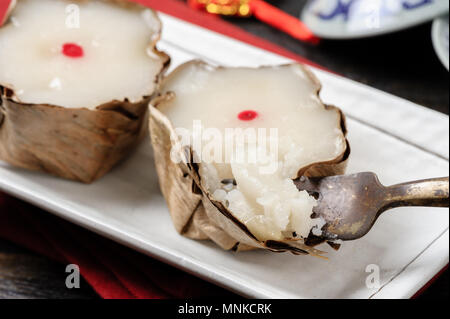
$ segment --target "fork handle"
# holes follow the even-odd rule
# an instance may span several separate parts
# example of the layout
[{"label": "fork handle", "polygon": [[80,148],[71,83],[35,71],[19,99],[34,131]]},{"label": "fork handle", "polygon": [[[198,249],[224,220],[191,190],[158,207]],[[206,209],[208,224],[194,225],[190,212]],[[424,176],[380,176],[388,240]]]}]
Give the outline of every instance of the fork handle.
[{"label": "fork handle", "polygon": [[449,177],[445,177],[441,178],[436,178],[404,183],[386,187],[386,200],[387,204],[385,209],[407,206],[421,206],[444,207],[449,207]]}]

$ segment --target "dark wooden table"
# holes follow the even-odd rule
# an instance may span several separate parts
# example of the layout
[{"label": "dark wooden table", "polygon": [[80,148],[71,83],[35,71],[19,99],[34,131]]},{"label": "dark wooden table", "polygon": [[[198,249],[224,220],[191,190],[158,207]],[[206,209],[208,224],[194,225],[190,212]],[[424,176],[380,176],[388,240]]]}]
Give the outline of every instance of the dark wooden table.
[{"label": "dark wooden table", "polygon": [[[253,19],[229,19],[229,21],[248,31],[278,44],[340,74],[444,113],[449,114],[449,82],[448,73],[438,59],[433,49],[431,39],[431,24],[429,23],[403,32],[375,38],[349,41],[324,41],[316,47],[301,43]],[[66,276],[65,267],[8,242],[0,241],[0,298],[98,298],[87,284],[82,282],[81,289],[67,290],[64,285]],[[448,270],[419,298],[448,299],[449,295],[448,284]],[[269,2],[298,17],[305,2],[301,0],[273,0]]]}]

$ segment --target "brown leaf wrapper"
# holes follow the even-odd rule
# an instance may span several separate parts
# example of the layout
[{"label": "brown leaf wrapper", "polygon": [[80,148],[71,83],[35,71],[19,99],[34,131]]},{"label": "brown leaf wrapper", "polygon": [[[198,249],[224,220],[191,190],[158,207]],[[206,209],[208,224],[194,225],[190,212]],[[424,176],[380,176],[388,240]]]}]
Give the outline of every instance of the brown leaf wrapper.
[{"label": "brown leaf wrapper", "polygon": [[[148,104],[164,72],[170,63],[170,59],[168,55],[156,49],[156,44],[160,38],[161,28],[161,23],[154,12],[158,30],[149,42],[149,52],[158,57],[161,65],[159,73],[155,75],[155,88],[149,88],[149,92],[139,101],[131,102],[126,99],[122,101],[114,100],[91,109],[85,108],[67,108],[55,105],[22,103],[16,96],[12,87],[0,83],[0,159],[15,166],[31,170],[43,171],[61,177],[86,183],[90,183],[104,175],[123,158],[129,154],[148,132]],[[149,9],[127,1],[113,0],[101,0],[119,5],[128,10],[145,10]],[[8,9],[9,15],[13,10],[15,0]],[[89,0],[76,0],[72,2],[86,2]]]},{"label": "brown leaf wrapper", "polygon": [[[188,149],[183,150],[187,163],[182,162],[177,164],[171,160],[171,151],[177,140],[177,136],[170,121],[157,107],[169,102],[175,97],[175,93],[171,92],[154,98],[150,104],[150,122],[151,140],[154,151],[155,161],[161,189],[168,205],[175,228],[181,234],[189,238],[202,240],[210,239],[224,249],[240,251],[258,248],[278,252],[290,251],[295,254],[310,255],[321,257],[323,252],[312,247],[324,241],[319,240],[309,241],[297,240],[290,238],[283,241],[259,241],[221,202],[214,200],[213,196],[202,186],[198,167],[192,160],[192,150]],[[314,163],[298,170],[298,176],[324,176],[344,174],[350,153],[350,148],[347,139],[345,150],[335,159],[325,162]],[[337,107],[324,105],[330,112],[338,112],[340,121],[339,125],[345,137],[347,133],[344,114]],[[322,86],[315,76],[305,68],[306,72],[311,80],[317,85],[317,97]],[[203,63],[197,61],[187,63]]]}]

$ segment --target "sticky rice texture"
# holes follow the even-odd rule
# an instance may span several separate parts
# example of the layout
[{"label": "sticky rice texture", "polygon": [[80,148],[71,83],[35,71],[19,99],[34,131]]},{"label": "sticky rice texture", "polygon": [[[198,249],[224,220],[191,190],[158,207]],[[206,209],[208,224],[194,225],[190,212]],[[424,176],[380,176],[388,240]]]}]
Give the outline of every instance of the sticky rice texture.
[{"label": "sticky rice texture", "polygon": [[[130,153],[148,132],[148,104],[170,60],[168,56],[155,48],[160,36],[161,24],[156,14],[149,9],[128,1],[114,0],[18,0],[16,7],[12,1],[5,23],[0,29],[0,160],[21,168],[46,172],[61,177],[87,183],[91,183],[105,174]],[[66,43],[76,44],[84,48],[84,55],[80,58],[67,57],[62,49]],[[67,19],[74,13],[74,8],[80,12],[80,28],[69,28]]]},{"label": "sticky rice texture", "polygon": [[[196,165],[193,169],[199,180],[193,179],[202,192],[204,199],[210,202],[224,215],[246,230],[259,242],[280,241],[301,241],[307,238],[311,231],[322,227],[324,221],[312,217],[312,212],[317,200],[306,192],[299,192],[292,181],[299,176],[328,174],[333,171],[342,172],[345,165],[341,165],[346,159],[347,144],[342,113],[335,108],[324,106],[317,95],[321,87],[310,72],[299,64],[255,69],[247,68],[216,68],[200,62],[189,62],[173,72],[161,85],[161,96],[153,102],[152,114],[155,122],[160,122],[164,116],[175,134],[182,128],[195,136],[194,120],[201,124],[203,131],[213,128],[219,131],[223,142],[236,136],[226,134],[228,128],[257,129],[265,128],[267,145],[246,144],[245,151],[260,154],[256,162],[240,161],[226,155],[225,146],[216,146],[222,143],[213,143],[213,149],[222,154],[212,160],[204,160],[211,150],[211,139],[202,138],[201,155],[190,145]],[[257,111],[258,117],[251,121],[241,121],[237,115],[248,108]],[[278,133],[274,137],[269,130],[275,128]],[[170,189],[166,189],[162,181],[164,194],[170,193]],[[219,220],[207,214],[212,219],[226,228]],[[277,148],[267,147],[275,140]],[[156,124],[152,130],[158,136]],[[172,136],[172,142],[182,138]],[[154,144],[157,152],[159,146]],[[159,178],[164,179],[163,173]]]}]

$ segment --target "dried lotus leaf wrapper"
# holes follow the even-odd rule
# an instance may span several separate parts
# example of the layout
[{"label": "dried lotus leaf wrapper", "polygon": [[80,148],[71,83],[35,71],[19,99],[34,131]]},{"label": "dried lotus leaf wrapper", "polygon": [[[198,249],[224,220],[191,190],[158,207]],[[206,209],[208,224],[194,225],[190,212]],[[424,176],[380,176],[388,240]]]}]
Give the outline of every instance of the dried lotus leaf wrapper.
[{"label": "dried lotus leaf wrapper", "polygon": [[[44,171],[61,177],[89,183],[103,176],[118,162],[129,154],[148,132],[148,103],[170,61],[169,57],[155,48],[161,34],[161,21],[152,10],[127,1],[109,0],[19,0],[11,4],[8,18],[0,30],[0,159],[13,165],[27,169]],[[80,28],[67,28],[65,7],[77,4],[80,15]],[[19,50],[25,44],[29,50]]]},{"label": "dried lotus leaf wrapper", "polygon": [[[211,239],[224,249],[242,250],[261,248],[273,251],[290,251],[296,254],[309,254],[318,256],[323,253],[304,243],[311,229],[297,229],[301,221],[313,226],[312,205],[306,205],[295,227],[292,222],[296,206],[287,211],[288,216],[270,223],[266,213],[273,214],[272,208],[283,202],[302,203],[311,203],[314,199],[297,191],[293,194],[291,184],[293,179],[300,176],[324,176],[344,173],[350,151],[346,136],[345,118],[338,108],[324,105],[319,98],[320,84],[309,70],[298,64],[255,69],[245,68],[216,68],[199,61],[191,61],[179,67],[162,82],[159,95],[150,104],[150,123],[151,137],[161,189],[166,199],[175,227],[181,234],[194,239]],[[192,145],[179,149],[178,128],[186,129],[193,119],[201,119],[205,127],[275,127],[281,128],[280,136],[295,136],[287,142],[304,150],[303,155],[281,141],[281,164],[274,175],[264,178],[255,173],[252,184],[248,180],[253,168],[232,163],[209,163],[192,161],[196,155]],[[314,126],[322,126],[316,121],[325,117],[322,131],[310,131],[312,141],[306,141],[300,133],[306,134]],[[188,159],[187,163],[172,161],[171,154],[180,152],[180,157]],[[275,202],[264,198],[253,198],[267,193],[274,194]],[[266,187],[265,183],[270,184],[272,178],[275,189],[268,187],[265,193],[254,186]],[[257,205],[232,205],[241,202],[240,197]],[[328,145],[329,151],[313,149],[314,145]],[[300,128],[282,128],[287,123],[298,123]],[[285,119],[281,125],[276,123],[276,117],[280,118],[285,110]],[[257,116],[240,115],[253,109]],[[252,223],[255,218],[261,221],[262,228]],[[289,81],[279,83],[283,78]],[[331,136],[333,140],[323,141]],[[297,140],[295,133],[300,134]],[[301,119],[309,114],[309,118]]]}]

